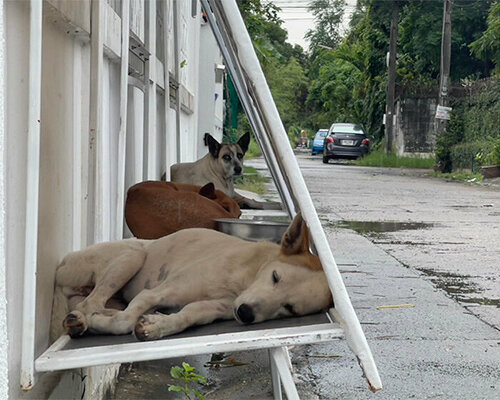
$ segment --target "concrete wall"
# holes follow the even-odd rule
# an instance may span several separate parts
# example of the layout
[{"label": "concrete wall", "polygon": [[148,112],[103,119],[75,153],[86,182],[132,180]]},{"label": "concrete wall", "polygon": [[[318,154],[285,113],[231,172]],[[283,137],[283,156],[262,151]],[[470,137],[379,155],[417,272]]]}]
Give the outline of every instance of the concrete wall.
[{"label": "concrete wall", "polygon": [[20,354],[21,350],[19,337],[22,330],[22,321],[18,311],[22,309],[23,276],[24,248],[24,231],[25,211],[24,207],[26,194],[25,186],[26,160],[27,111],[28,105],[27,87],[28,83],[29,3],[25,2],[9,2],[4,2],[5,39],[6,43],[5,52],[6,57],[5,80],[5,123],[6,169],[5,184],[7,192],[6,200],[6,218],[5,233],[7,238],[6,245],[6,291],[8,300],[7,317],[9,348],[8,356],[9,392],[9,398],[19,398]]},{"label": "concrete wall", "polygon": [[[221,65],[220,61],[222,57],[214,36],[205,32],[211,29],[207,22],[200,27],[202,31],[200,49],[200,70],[206,71],[206,78],[199,81],[199,92],[208,94],[200,98],[198,118],[198,136],[200,140],[198,144],[198,159],[208,153],[208,149],[201,141],[206,131],[219,141],[222,141],[223,131],[223,123],[222,119],[223,111],[223,79],[218,79],[216,79],[216,66]],[[219,74],[222,78],[222,69]]]},{"label": "concrete wall", "polygon": [[197,134],[198,130],[198,118],[196,117],[198,110],[198,82],[200,70],[199,65],[200,39],[200,21],[201,17],[199,4],[196,6],[198,11],[194,17],[192,15],[192,1],[178,1],[179,47],[179,53],[180,73],[179,82],[181,85],[179,93],[180,97],[180,161],[185,162],[197,159],[197,147],[200,143],[200,139]]},{"label": "concrete wall", "polygon": [[416,97],[409,96],[402,99],[397,102],[396,122],[394,132],[394,147],[398,155],[428,155],[434,151],[435,137],[433,133],[435,129],[435,112],[437,104],[437,98],[428,96]]},{"label": "concrete wall", "polygon": [[3,0],[0,0],[0,398],[4,399],[8,399],[8,349],[7,310],[6,275],[7,268],[6,257],[6,249],[7,245],[6,230],[6,206],[5,202],[6,190],[6,174],[5,119],[5,66],[6,62],[5,57],[5,39],[4,41],[5,30],[4,9]]},{"label": "concrete wall", "polygon": [[[49,344],[48,336],[55,268],[63,256],[74,248],[76,243],[86,244],[86,214],[85,189],[80,200],[73,197],[74,171],[84,166],[79,184],[86,187],[88,171],[88,155],[89,53],[89,45],[67,34],[60,25],[53,21],[51,15],[45,15],[43,23],[43,35],[41,103],[39,218],[36,308],[36,355],[40,354]],[[6,221],[7,246],[6,250],[8,311],[7,315],[9,344],[8,370],[9,378],[9,398],[46,398],[59,380],[48,374],[42,377],[31,393],[22,394],[19,386],[22,325],[23,291],[24,228],[26,196],[27,122],[28,97],[29,3],[8,1],[5,5],[7,67],[6,71],[6,146],[7,150],[6,165],[7,208]],[[85,391],[78,376],[84,374],[83,369],[66,374],[61,381],[68,392],[80,397]],[[78,229],[72,224],[76,203],[81,207]],[[74,148],[80,148],[80,165],[75,165]],[[77,147],[75,140],[81,140]]]}]

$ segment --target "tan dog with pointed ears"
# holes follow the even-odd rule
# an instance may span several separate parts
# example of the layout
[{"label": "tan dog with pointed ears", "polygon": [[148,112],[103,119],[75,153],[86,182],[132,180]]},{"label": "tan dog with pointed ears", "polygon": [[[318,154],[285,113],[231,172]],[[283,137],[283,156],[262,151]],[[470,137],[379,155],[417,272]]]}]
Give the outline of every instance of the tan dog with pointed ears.
[{"label": "tan dog with pointed ears", "polygon": [[[133,332],[139,340],[153,340],[182,331],[191,326],[207,324],[219,319],[235,319],[244,324],[254,323],[286,316],[298,316],[317,312],[332,306],[332,296],[318,257],[309,252],[308,228],[299,213],[282,238],[281,245],[267,242],[250,242],[215,231],[200,228],[186,229],[156,240],[129,239],[115,242],[97,244],[66,256],[57,270],[52,328],[64,327],[64,331],[75,338],[87,332],[110,334],[127,334]],[[107,301],[118,293],[128,305],[123,311],[106,308]],[[159,308],[175,308],[181,311],[167,315],[147,312]],[[73,295],[76,299],[91,288],[90,294],[76,305],[70,305]]]},{"label": "tan dog with pointed ears", "polygon": [[203,186],[212,181],[217,189],[236,200],[241,208],[262,209],[281,209],[281,204],[276,202],[261,202],[244,197],[237,193],[234,188],[233,177],[243,174],[243,158],[248,149],[251,135],[247,132],[240,138],[236,144],[228,143],[224,142],[220,143],[214,138],[210,134],[206,133],[204,139],[209,148],[209,153],[205,156],[195,162],[189,163],[180,163],[171,166],[171,181],[173,182]]}]

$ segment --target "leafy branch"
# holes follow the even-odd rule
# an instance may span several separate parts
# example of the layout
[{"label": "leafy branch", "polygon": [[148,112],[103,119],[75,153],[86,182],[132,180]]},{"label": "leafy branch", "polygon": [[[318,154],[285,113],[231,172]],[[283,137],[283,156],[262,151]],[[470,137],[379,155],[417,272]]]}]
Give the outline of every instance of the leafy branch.
[{"label": "leafy branch", "polygon": [[194,372],[195,368],[190,366],[188,363],[183,362],[182,367],[178,366],[173,366],[170,371],[171,376],[176,379],[182,382],[182,385],[169,385],[168,390],[174,392],[181,392],[185,394],[186,399],[192,399],[191,395],[194,394],[197,399],[205,400],[205,396],[199,391],[190,387],[190,382],[195,382],[199,383],[203,385],[208,385],[208,379]]}]

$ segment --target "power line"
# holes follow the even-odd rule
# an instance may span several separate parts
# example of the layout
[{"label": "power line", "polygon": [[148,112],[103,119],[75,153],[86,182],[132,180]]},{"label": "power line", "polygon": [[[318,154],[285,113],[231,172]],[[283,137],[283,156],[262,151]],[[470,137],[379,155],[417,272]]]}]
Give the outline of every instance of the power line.
[{"label": "power line", "polygon": [[[305,6],[281,6],[279,7],[281,10],[294,9],[305,9],[309,10],[318,9],[323,9],[323,7]],[[352,9],[354,10],[358,8],[355,6],[354,6],[347,5],[342,8],[347,9]]]}]

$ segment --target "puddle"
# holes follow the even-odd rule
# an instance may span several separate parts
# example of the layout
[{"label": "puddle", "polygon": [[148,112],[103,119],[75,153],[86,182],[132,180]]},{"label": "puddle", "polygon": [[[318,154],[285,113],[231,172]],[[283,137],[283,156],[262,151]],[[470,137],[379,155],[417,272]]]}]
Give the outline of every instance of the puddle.
[{"label": "puddle", "polygon": [[460,298],[459,296],[458,300],[461,302],[469,304],[475,304],[482,305],[495,306],[496,308],[500,308],[500,299],[479,298],[468,297],[464,297]]},{"label": "puddle", "polygon": [[[480,288],[468,279],[475,277],[468,275],[459,275],[454,273],[437,271],[431,269],[421,268],[416,268],[427,276],[436,288],[443,290],[448,296],[461,303],[494,306],[500,309],[500,299],[491,299],[483,297],[473,297],[481,292]],[[383,239],[385,233],[397,232],[398,231],[427,229],[437,225],[432,223],[415,222],[377,221],[354,221],[343,220],[339,221],[329,221],[326,225],[336,228],[349,229],[368,237],[372,240],[378,238]],[[400,241],[395,241],[390,244],[419,245],[424,245],[429,243],[419,243]]]},{"label": "puddle", "polygon": [[480,297],[467,296],[470,294],[476,294],[482,292],[476,285],[468,281],[467,278],[471,278],[472,276],[454,274],[454,273],[436,271],[431,269],[418,268],[419,271],[430,277],[431,282],[439,289],[443,290],[451,297],[461,303],[472,304],[495,306],[495,307],[500,308],[500,299],[492,299]]},{"label": "puddle", "polygon": [[406,230],[415,230],[426,229],[435,225],[431,223],[415,222],[380,221],[354,221],[342,220],[340,221],[329,222],[329,226],[339,228],[350,229],[360,234],[367,236]]}]

